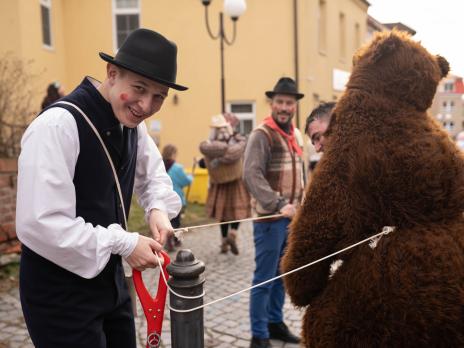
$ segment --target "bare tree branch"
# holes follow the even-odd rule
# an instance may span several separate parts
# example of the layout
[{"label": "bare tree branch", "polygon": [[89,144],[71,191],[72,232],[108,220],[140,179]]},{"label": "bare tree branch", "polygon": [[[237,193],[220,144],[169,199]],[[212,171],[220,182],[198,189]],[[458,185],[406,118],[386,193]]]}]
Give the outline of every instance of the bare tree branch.
[{"label": "bare tree branch", "polygon": [[20,146],[20,141],[23,133],[35,113],[32,107],[33,94],[31,86],[34,76],[27,71],[27,67],[32,62],[24,62],[14,56],[9,52],[0,57],[0,157],[13,158],[19,156]]}]

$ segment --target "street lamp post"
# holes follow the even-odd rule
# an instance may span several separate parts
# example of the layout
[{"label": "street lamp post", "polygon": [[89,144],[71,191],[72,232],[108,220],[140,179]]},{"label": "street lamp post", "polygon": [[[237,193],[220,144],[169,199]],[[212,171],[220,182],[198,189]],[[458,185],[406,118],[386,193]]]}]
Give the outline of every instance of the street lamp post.
[{"label": "street lamp post", "polygon": [[205,8],[205,18],[206,26],[209,36],[213,39],[220,39],[220,50],[221,72],[221,108],[223,115],[225,112],[225,88],[224,65],[224,43],[230,46],[234,43],[236,36],[236,23],[240,15],[245,11],[246,7],[245,0],[224,0],[224,13],[230,17],[233,23],[233,32],[232,39],[228,39],[225,33],[223,21],[223,14],[222,10],[219,14],[219,26],[218,33],[214,35],[209,24],[208,13],[208,8],[212,0],[201,0]]}]

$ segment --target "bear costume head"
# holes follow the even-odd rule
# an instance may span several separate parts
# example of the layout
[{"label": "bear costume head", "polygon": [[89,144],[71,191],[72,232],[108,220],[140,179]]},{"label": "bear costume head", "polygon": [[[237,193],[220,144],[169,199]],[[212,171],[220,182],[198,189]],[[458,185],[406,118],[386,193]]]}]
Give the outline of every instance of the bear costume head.
[{"label": "bear costume head", "polygon": [[[325,179],[329,175],[341,176],[342,172],[354,192],[363,193],[359,198],[367,207],[375,208],[378,214],[383,214],[384,225],[395,225],[406,223],[415,224],[422,220],[426,221],[440,219],[446,216],[460,214],[464,209],[464,169],[461,154],[450,137],[426,111],[431,105],[439,82],[449,71],[448,62],[442,57],[431,54],[405,32],[394,30],[390,32],[377,33],[372,42],[358,51],[353,60],[353,70],[345,91],[334,110],[331,123],[326,133],[328,141],[322,163],[321,169],[325,173],[318,180],[325,181],[324,185],[331,185]],[[347,169],[341,170],[342,163]]]},{"label": "bear costume head", "polygon": [[[464,302],[464,157],[450,137],[426,111],[430,107],[439,82],[450,70],[445,58],[433,55],[403,32],[394,30],[377,34],[370,44],[360,49],[353,59],[353,68],[346,90],[335,107],[326,135],[325,151],[307,188],[304,202],[290,226],[287,249],[281,263],[282,272],[287,272],[336,252],[381,232],[384,226],[394,226],[394,232],[384,236],[370,247],[365,243],[285,277],[284,282],[293,303],[298,306],[308,306],[302,327],[304,344],[308,347],[339,347],[460,346],[464,345],[464,321],[461,316]],[[338,258],[344,262],[329,279],[330,265]]]},{"label": "bear costume head", "polygon": [[373,81],[367,85],[375,88],[371,93],[381,93],[391,99],[407,103],[414,106],[420,111],[425,111],[431,106],[439,81],[449,73],[449,64],[443,57],[430,55],[419,43],[412,40],[407,33],[394,30],[389,33],[377,33],[371,43],[359,50],[353,59],[353,71],[347,88],[361,87],[367,83],[366,78]]}]

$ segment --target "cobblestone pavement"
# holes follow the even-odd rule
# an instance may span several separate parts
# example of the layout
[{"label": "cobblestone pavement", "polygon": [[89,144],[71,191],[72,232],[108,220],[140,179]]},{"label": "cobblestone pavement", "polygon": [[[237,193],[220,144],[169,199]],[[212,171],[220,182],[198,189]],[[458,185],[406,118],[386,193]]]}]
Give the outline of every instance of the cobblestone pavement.
[{"label": "cobblestone pavement", "polygon": [[[240,226],[238,243],[241,255],[237,256],[230,254],[219,254],[220,231],[218,227],[189,232],[185,234],[182,248],[191,249],[196,258],[204,262],[206,266],[205,275],[206,279],[204,303],[220,298],[250,286],[254,267],[254,252],[252,232],[252,224],[246,222]],[[249,291],[204,308],[205,348],[248,347],[251,338],[248,312],[249,300]],[[18,289],[13,289],[6,293],[0,293],[0,348],[29,348],[33,347],[28,335],[22,316],[19,300]],[[291,305],[287,297],[284,309],[285,321],[294,334],[300,333],[302,313]],[[144,348],[146,340],[146,325],[142,310],[138,304],[138,316],[136,320],[138,347]],[[171,347],[171,341],[169,315],[169,310],[166,308],[163,326],[162,341],[161,347]],[[146,286],[153,294],[157,288],[158,271],[147,270],[143,274]],[[285,344],[279,341],[272,341],[272,347],[277,348],[295,348],[299,345]],[[171,259],[175,259],[175,252],[170,255]]]}]

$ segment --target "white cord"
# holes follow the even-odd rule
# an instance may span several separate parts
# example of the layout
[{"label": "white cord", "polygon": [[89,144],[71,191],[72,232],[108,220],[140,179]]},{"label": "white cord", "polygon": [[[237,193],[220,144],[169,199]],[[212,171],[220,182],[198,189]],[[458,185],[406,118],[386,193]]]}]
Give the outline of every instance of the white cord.
[{"label": "white cord", "polygon": [[242,219],[223,222],[213,223],[194,226],[178,228],[173,230],[175,237],[182,241],[183,237],[183,233],[185,232],[189,232],[191,230],[209,227],[217,226],[227,224],[237,223],[249,221],[256,221],[270,219],[282,218],[285,216],[282,214],[275,214],[273,215],[255,217]]},{"label": "white cord", "polygon": [[177,296],[181,298],[188,299],[197,299],[202,297],[205,295],[205,291],[202,292],[202,294],[193,296],[188,296],[179,294],[170,288],[167,282],[167,280],[163,271],[162,270],[162,265],[159,255],[158,257],[158,253],[155,253],[155,255],[157,259],[160,271],[161,274],[164,281],[170,292]]},{"label": "white cord", "polygon": [[[380,233],[374,235],[331,254],[287,272],[250,287],[243,289],[239,291],[218,299],[212,301],[202,305],[189,309],[182,310],[173,308],[169,305],[169,309],[174,312],[181,313],[186,313],[201,309],[216,303],[250,290],[291,274],[313,265],[332,257],[353,248],[366,242],[390,233],[394,231],[396,227],[389,226],[385,226]],[[169,286],[164,276],[163,272],[161,272],[163,275],[163,279],[170,292],[177,296],[181,298],[190,299],[195,299],[199,298],[204,295],[193,296],[191,297],[180,295],[173,291]],[[158,256],[158,263],[161,268],[161,262]]]},{"label": "white cord", "polygon": [[[169,309],[175,312],[181,313],[185,313],[194,311],[224,300],[268,283],[298,271],[322,261],[366,242],[390,233],[390,232],[394,231],[395,227],[385,226],[381,232],[377,234],[329,255],[285,273],[250,287],[246,288],[234,293],[194,308],[184,310],[174,309],[169,304]],[[82,115],[93,131],[99,140],[109,161],[115,180],[121,204],[125,226],[127,229],[127,219],[125,211],[124,202],[117,174],[110,155],[98,131],[84,112],[74,104],[66,101],[60,101],[54,104],[65,104],[74,108]],[[210,227],[219,225],[243,222],[248,221],[253,221],[284,217],[282,213],[273,215],[236,220],[225,222],[207,224],[175,229],[174,232],[177,238],[181,239],[183,232],[189,232],[190,229],[196,229]],[[162,265],[159,256],[155,253],[163,280],[171,293],[180,298],[187,299],[195,299],[202,298],[205,294],[204,290],[202,294],[194,296],[187,296],[179,294],[171,289],[162,270]],[[376,239],[375,243],[379,241]]]},{"label": "white cord", "polygon": [[[283,217],[283,214],[277,214],[273,215],[260,217],[249,218],[243,219],[224,222],[214,223],[194,226],[183,228],[174,229],[175,236],[180,240],[182,235],[179,236],[177,233],[180,232],[188,232],[189,229],[197,229],[232,223],[248,221],[260,220],[272,218],[278,218]],[[163,271],[161,273],[164,281],[168,287],[171,293],[181,298],[188,299],[197,299],[203,297],[205,294],[205,292],[199,295],[193,296],[188,296],[179,294],[173,290],[168,286],[166,278]],[[155,253],[159,266],[162,267],[161,261],[157,253]]]}]

